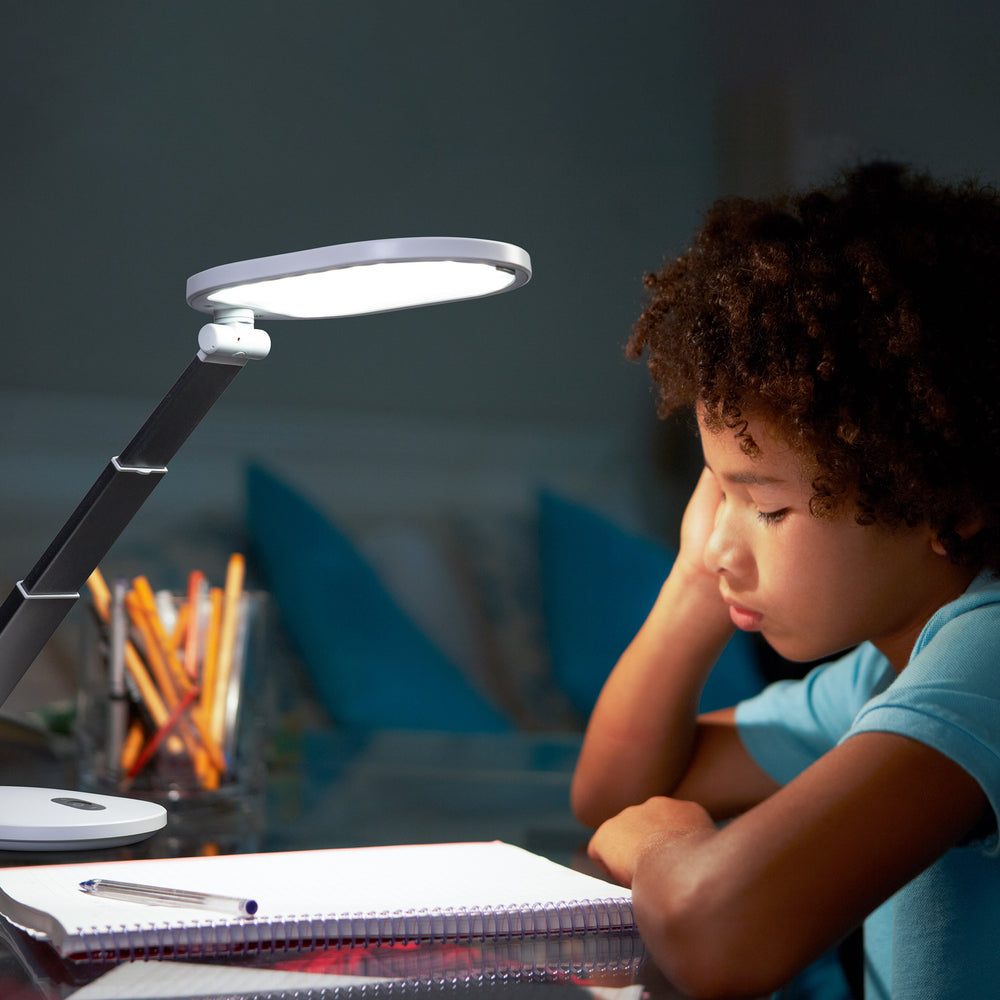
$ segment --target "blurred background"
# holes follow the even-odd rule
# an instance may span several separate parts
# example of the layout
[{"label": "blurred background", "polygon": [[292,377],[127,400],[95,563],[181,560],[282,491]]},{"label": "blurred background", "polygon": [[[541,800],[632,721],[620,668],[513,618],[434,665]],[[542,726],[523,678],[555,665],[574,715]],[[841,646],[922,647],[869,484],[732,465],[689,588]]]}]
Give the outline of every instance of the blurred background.
[{"label": "blurred background", "polygon": [[108,459],[120,449],[194,354],[201,318],[184,305],[185,278],[217,264],[328,244],[394,236],[453,235],[512,241],[531,253],[535,278],[519,293],[477,302],[351,320],[272,324],[272,356],[247,368],[193,438],[130,531],[178,540],[194,525],[239,515],[245,462],[258,456],[346,515],[385,505],[500,504],[545,480],[635,529],[671,540],[689,478],[690,449],[658,428],[645,369],[624,361],[622,347],[642,301],[641,275],[683,249],[704,208],[719,195],[766,193],[827,178],[842,165],[872,154],[904,159],[944,176],[999,178],[1000,7],[990,0],[841,0],[837,4],[771,0],[480,3],[463,0],[171,0],[41,0],[8,6],[0,39],[4,358],[0,370],[0,586],[21,578]]}]

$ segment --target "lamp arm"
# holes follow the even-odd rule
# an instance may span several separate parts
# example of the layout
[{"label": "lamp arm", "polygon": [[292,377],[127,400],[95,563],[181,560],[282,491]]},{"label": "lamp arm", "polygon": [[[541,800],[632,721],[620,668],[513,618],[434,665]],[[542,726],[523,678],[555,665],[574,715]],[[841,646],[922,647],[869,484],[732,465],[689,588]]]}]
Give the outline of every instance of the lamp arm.
[{"label": "lamp arm", "polygon": [[109,463],[27,576],[16,584],[0,608],[0,702],[1,706],[75,603],[88,578],[163,477],[172,458],[249,359],[266,356],[269,341],[264,331],[244,331],[256,336],[257,347],[250,351],[241,348],[235,335],[218,335],[219,324],[207,325],[217,329],[199,337],[200,350],[122,452]]}]

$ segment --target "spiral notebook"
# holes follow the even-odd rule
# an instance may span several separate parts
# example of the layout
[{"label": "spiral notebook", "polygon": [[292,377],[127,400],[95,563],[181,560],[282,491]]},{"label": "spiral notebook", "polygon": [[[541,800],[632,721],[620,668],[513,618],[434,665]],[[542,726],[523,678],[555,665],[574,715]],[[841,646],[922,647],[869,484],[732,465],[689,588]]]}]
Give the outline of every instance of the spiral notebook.
[{"label": "spiral notebook", "polygon": [[[67,960],[92,962],[115,961],[127,958],[172,958],[282,952],[383,942],[512,940],[586,933],[634,931],[630,891],[500,841],[337,849],[297,852],[41,866],[0,869],[0,914],[34,938],[49,942]],[[258,910],[253,917],[228,917],[205,909],[153,905],[88,895],[79,886],[89,879],[107,879],[257,900]]]}]

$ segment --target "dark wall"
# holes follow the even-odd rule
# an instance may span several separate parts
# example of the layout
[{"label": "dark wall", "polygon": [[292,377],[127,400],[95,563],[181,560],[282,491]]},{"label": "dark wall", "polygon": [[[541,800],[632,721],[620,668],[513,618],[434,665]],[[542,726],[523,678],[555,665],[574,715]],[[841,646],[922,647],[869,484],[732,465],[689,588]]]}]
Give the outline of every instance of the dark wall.
[{"label": "dark wall", "polygon": [[536,277],[526,290],[492,300],[378,318],[272,325],[272,357],[233,386],[231,398],[338,411],[633,424],[649,411],[644,374],[621,359],[621,347],[641,299],[640,276],[684,241],[715,186],[710,77],[704,50],[704,18],[698,4],[522,3],[302,0],[42,1],[8,8],[0,43],[3,203],[5,386],[156,397],[193,353],[200,318],[183,304],[186,276],[216,264],[313,246],[390,236],[463,235],[515,242],[532,253]]},{"label": "dark wall", "polygon": [[993,0],[968,0],[946,7],[930,0],[847,0],[830,5],[783,0],[646,0],[622,3],[554,0],[499,5],[467,0],[160,0],[42,0],[8,5],[0,35],[3,343],[0,389],[157,399],[193,353],[200,319],[182,301],[186,276],[219,263],[324,244],[398,235],[466,235],[517,242],[532,254],[536,277],[526,289],[490,300],[358,320],[272,325],[272,357],[238,380],[223,403],[450,420],[592,423],[633,436],[654,422],[645,373],[621,359],[621,346],[641,303],[641,274],[684,246],[705,205],[719,193],[759,193],[824,177],[844,161],[875,153],[905,158],[944,173],[999,177],[1000,10]]}]

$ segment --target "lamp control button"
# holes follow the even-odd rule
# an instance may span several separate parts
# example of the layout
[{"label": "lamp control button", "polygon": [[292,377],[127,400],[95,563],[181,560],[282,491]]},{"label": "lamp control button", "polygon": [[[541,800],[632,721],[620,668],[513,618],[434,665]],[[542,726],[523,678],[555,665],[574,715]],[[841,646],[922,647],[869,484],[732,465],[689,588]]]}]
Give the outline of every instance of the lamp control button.
[{"label": "lamp control button", "polygon": [[79,798],[62,796],[52,798],[51,801],[58,804],[81,810],[90,811],[98,811],[105,810],[107,807],[99,803]]}]

